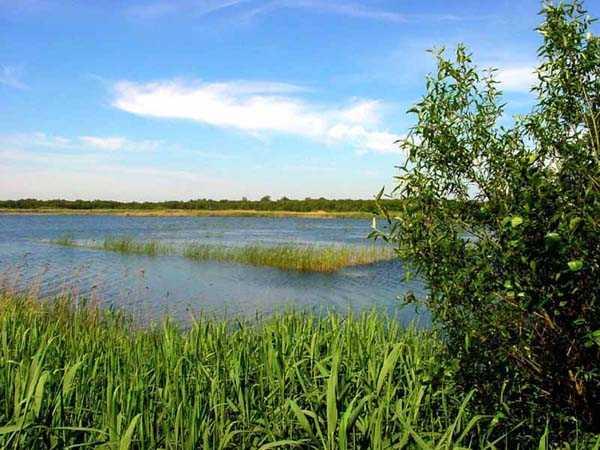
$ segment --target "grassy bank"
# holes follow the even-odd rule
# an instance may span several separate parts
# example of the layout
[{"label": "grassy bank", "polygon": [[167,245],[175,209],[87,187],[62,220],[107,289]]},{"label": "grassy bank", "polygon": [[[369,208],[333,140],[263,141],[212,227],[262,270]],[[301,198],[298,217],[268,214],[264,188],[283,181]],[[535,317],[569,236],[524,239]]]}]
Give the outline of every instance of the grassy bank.
[{"label": "grassy bank", "polygon": [[125,237],[121,238],[115,237],[105,239],[99,242],[80,243],[68,237],[63,237],[51,242],[58,245],[81,247],[132,254],[142,254],[151,256],[180,253],[187,258],[198,261],[212,261],[231,262],[250,265],[273,267],[285,270],[307,271],[314,272],[333,272],[345,267],[374,263],[380,261],[393,259],[395,255],[393,250],[389,247],[371,245],[367,246],[343,246],[339,245],[319,246],[311,246],[280,245],[274,246],[248,245],[237,247],[228,247],[220,245],[206,244],[190,244],[182,248],[157,241],[139,241]]},{"label": "grassy bank", "polygon": [[295,448],[320,449],[445,448],[496,448],[485,438],[493,423],[490,418],[474,415],[469,409],[469,397],[456,394],[440,358],[444,346],[433,332],[401,328],[396,322],[373,314],[344,318],[333,315],[321,319],[298,313],[281,314],[259,323],[229,323],[201,318],[185,331],[170,323],[139,330],[126,315],[85,307],[74,307],[66,298],[44,303],[0,294],[0,448],[64,448],[75,443],[124,449],[191,448],[220,449]]},{"label": "grassy bank", "polygon": [[36,208],[24,209],[0,208],[0,214],[15,215],[78,215],[85,216],[106,215],[140,217],[275,217],[319,218],[324,219],[344,218],[365,219],[374,217],[372,213],[357,211],[334,212],[322,211],[309,211],[305,212],[291,211],[243,210],[197,210],[175,209],[78,209],[52,208]]}]

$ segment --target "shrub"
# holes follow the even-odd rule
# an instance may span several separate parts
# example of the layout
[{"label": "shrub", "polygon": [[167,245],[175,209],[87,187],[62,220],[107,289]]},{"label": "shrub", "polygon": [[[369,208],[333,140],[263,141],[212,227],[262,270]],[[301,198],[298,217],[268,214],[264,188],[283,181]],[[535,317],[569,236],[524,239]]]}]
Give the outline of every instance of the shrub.
[{"label": "shrub", "polygon": [[544,21],[538,29],[542,36],[537,86],[533,88],[538,103],[530,114],[516,118],[512,127],[499,126],[504,111],[493,69],[479,74],[465,46],[459,45],[452,60],[442,51],[435,52],[438,71],[427,78],[425,96],[410,112],[415,113],[418,122],[400,145],[408,154],[392,196],[401,200],[401,210],[388,218],[387,229],[372,233],[394,242],[402,256],[425,281],[430,292],[424,301],[443,330],[449,346],[456,358],[458,380],[466,389],[477,388],[480,409],[504,418],[505,427],[518,427],[523,442],[549,424],[557,439],[565,438],[576,428],[600,433],[600,289],[599,278],[600,234],[599,158],[600,144],[600,39],[591,33],[591,20],[579,1],[543,6]]}]

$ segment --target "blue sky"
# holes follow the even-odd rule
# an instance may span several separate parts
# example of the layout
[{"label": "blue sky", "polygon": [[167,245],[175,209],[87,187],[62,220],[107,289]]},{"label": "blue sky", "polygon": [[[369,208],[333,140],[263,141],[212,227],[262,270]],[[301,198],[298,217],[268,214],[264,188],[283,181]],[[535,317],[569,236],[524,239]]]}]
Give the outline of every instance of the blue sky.
[{"label": "blue sky", "polygon": [[[539,37],[532,29],[539,23],[539,1],[448,1],[234,0],[64,1],[42,0],[0,0],[0,198],[107,198],[121,200],[152,200],[206,198],[314,197],[369,198],[384,185],[391,186],[396,166],[404,159],[392,142],[406,133],[415,119],[404,112],[424,93],[424,77],[433,67],[427,48],[467,43],[481,67],[496,66],[508,106],[507,119],[532,107],[531,87]],[[600,3],[587,1],[592,15],[600,15]]]}]

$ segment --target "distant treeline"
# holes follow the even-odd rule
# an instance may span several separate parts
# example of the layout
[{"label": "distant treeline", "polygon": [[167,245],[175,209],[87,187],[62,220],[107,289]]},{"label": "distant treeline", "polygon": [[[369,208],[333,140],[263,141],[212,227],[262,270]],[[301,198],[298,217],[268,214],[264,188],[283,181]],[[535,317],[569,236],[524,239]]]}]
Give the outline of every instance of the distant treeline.
[{"label": "distant treeline", "polygon": [[[320,198],[316,199],[308,198],[301,200],[289,199],[285,197],[277,200],[272,200],[267,196],[257,201],[253,201],[245,199],[239,200],[217,200],[203,199],[184,201],[145,202],[124,202],[105,200],[64,200],[60,199],[52,200],[23,199],[17,200],[0,200],[0,208],[17,209],[64,209],[83,210],[106,209],[139,210],[162,210],[167,209],[190,210],[245,210],[309,212],[315,211],[338,212],[377,212],[376,200],[350,199],[330,199]],[[389,210],[396,210],[400,208],[400,200],[383,199],[379,201]]]}]

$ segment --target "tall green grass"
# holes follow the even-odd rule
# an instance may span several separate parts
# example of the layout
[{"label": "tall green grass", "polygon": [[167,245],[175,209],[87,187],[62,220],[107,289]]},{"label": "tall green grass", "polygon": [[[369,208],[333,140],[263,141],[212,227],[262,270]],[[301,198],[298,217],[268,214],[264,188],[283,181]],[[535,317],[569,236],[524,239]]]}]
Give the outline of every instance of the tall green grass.
[{"label": "tall green grass", "polygon": [[137,241],[129,237],[110,237],[105,239],[101,244],[102,250],[113,251],[122,253],[141,254],[151,256],[173,253],[174,249],[167,244],[156,241]]},{"label": "tall green grass", "polygon": [[184,331],[170,321],[145,329],[137,328],[127,315],[86,306],[75,306],[65,298],[47,302],[0,296],[0,448],[62,448],[79,443],[106,448],[230,449],[307,448],[316,449],[451,448],[488,445],[474,439],[474,431],[484,437],[491,421],[469,412],[469,396],[458,398],[445,378],[438,358],[443,346],[433,332],[401,328],[397,323],[373,314],[346,317],[332,316],[318,318],[302,313],[282,314],[257,323],[242,322],[230,323],[200,318]]},{"label": "tall green grass", "polygon": [[[0,449],[92,448],[117,449],[252,449],[291,448],[340,450],[351,449],[512,449],[509,436],[496,433],[498,417],[476,415],[469,409],[470,394],[460,394],[453,385],[450,367],[443,361],[444,345],[433,331],[404,328],[394,321],[373,313],[345,317],[334,315],[319,318],[303,313],[281,314],[262,321],[227,322],[200,317],[184,330],[171,321],[140,329],[128,315],[60,298],[46,302],[0,294]],[[539,449],[549,449],[549,430],[541,435]],[[599,448],[600,442],[573,445],[569,449]]]},{"label": "tall green grass", "polygon": [[250,245],[239,247],[230,247],[200,244],[189,245],[184,250],[184,256],[196,260],[207,260],[226,261],[259,266],[268,266],[288,270],[320,272],[333,272],[345,267],[372,263],[383,260],[388,260],[394,258],[394,251],[390,248],[379,246],[301,246],[285,245],[271,246]]},{"label": "tall green grass", "polygon": [[169,254],[180,254],[192,260],[203,261],[207,260],[238,263],[259,266],[267,266],[287,270],[319,272],[333,272],[345,267],[372,263],[380,261],[393,259],[395,255],[393,248],[373,245],[353,246],[345,245],[311,246],[289,245],[265,246],[255,244],[236,247],[228,247],[220,245],[192,243],[182,248],[158,241],[138,241],[129,237],[109,237],[99,242],[78,242],[68,237],[64,237],[51,242],[58,245],[74,246],[126,253],[154,256]]}]

